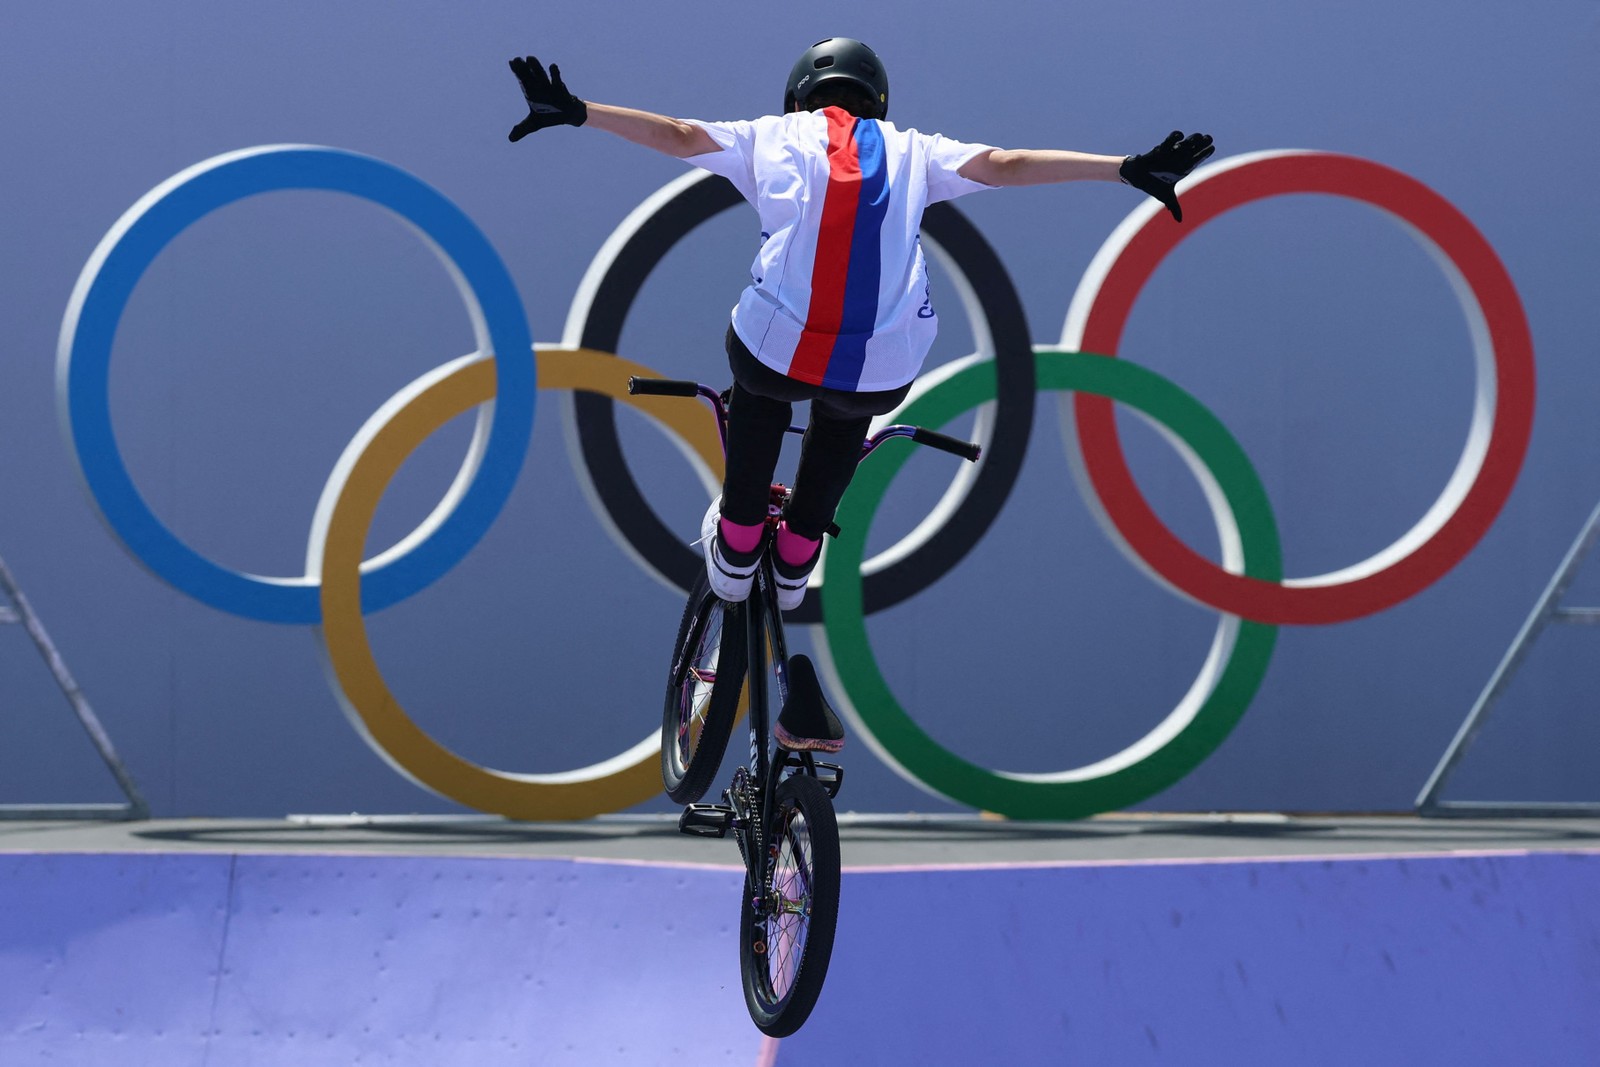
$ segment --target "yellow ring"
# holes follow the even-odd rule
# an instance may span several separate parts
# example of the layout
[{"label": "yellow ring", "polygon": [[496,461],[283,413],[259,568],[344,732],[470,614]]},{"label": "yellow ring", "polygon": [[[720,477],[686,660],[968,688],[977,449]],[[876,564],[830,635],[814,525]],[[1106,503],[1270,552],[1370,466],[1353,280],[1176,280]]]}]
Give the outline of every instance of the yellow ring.
[{"label": "yellow ring", "polygon": [[[425,787],[472,808],[521,820],[576,820],[633,806],[660,792],[658,731],[620,755],[585,768],[548,774],[514,774],[474,764],[436,742],[411,719],[388,688],[373,657],[360,606],[360,565],[372,518],[387,486],[406,458],[437,429],[455,417],[495,398],[495,362],[483,359],[465,363],[424,390],[377,429],[354,462],[330,514],[322,559],[321,604],[323,645],[345,709],[367,740],[400,772]],[[535,352],[539,388],[592,391],[627,403],[681,436],[720,480],[724,456],[713,419],[680,398],[627,395],[628,376],[656,376],[650,369],[612,355],[586,349],[542,349]]]}]

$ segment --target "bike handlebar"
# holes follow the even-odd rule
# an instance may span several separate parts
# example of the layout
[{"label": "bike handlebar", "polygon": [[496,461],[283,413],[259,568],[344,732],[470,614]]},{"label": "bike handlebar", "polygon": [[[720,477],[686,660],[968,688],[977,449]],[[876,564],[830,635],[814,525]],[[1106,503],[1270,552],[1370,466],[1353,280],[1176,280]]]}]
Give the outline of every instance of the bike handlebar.
[{"label": "bike handlebar", "polygon": [[[883,428],[866,442],[862,458],[890,437],[910,437],[914,442],[953,454],[970,462],[976,462],[983,452],[979,445],[926,428],[906,425],[894,425]],[[721,395],[714,388],[692,381],[630,376],[627,385],[629,395],[650,395],[704,398],[713,405],[725,440],[726,412]],[[790,432],[803,433],[803,427],[790,427]]]},{"label": "bike handlebar", "polygon": [[675,380],[631,376],[628,380],[628,391],[630,395],[650,395],[694,397],[700,395],[700,386],[695,381]]},{"label": "bike handlebar", "polygon": [[912,435],[912,441],[950,453],[975,463],[981,455],[981,446],[935,431],[916,426]]}]

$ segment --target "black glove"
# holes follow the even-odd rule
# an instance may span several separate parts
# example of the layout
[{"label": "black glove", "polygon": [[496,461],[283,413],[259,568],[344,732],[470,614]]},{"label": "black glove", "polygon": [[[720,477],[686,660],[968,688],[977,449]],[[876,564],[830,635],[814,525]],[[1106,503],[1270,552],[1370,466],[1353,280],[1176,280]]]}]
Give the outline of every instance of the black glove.
[{"label": "black glove", "polygon": [[551,64],[548,78],[536,56],[511,59],[510,67],[518,80],[530,111],[529,115],[510,131],[509,140],[514,143],[528,134],[551,126],[563,124],[581,126],[587,119],[587,105],[568,91],[561,78],[558,66]]},{"label": "black glove", "polygon": [[1173,131],[1163,142],[1146,153],[1127,156],[1119,169],[1121,180],[1153,197],[1166,206],[1176,221],[1181,222],[1182,216],[1174,185],[1214,152],[1211,136],[1197,133],[1185,136],[1179,131]]}]

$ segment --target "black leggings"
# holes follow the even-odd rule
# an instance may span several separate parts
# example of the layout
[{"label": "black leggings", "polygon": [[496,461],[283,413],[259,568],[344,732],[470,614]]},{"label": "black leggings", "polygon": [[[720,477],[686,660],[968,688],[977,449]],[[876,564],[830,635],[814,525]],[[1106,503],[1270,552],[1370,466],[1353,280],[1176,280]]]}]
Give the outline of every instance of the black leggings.
[{"label": "black leggings", "polygon": [[730,326],[725,343],[734,380],[729,416],[726,472],[723,490],[722,515],[732,523],[752,526],[765,520],[770,487],[794,402],[811,400],[810,414],[786,519],[791,531],[815,541],[824,535],[854,474],[872,417],[892,410],[908,396],[910,384],[889,391],[851,392],[829,389],[789,378],[757,361]]}]

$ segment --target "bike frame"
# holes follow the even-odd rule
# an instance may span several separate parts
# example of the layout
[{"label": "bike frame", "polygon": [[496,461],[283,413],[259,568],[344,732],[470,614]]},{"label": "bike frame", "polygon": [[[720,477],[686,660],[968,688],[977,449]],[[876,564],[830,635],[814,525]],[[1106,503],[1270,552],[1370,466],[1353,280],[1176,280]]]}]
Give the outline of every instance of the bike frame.
[{"label": "bike frame", "polygon": [[[817,761],[811,752],[792,752],[777,745],[771,737],[772,706],[768,698],[767,671],[776,679],[777,706],[781,709],[789,694],[786,639],[776,594],[770,552],[762,556],[751,597],[741,607],[747,651],[746,672],[750,750],[746,767],[754,793],[758,796],[757,810],[737,813],[734,830],[755,888],[764,890],[770,879],[778,850],[767,843],[772,828],[767,824],[776,808],[776,791],[788,768],[820,779],[831,797],[836,794],[844,776],[842,766]],[[756,900],[757,911],[765,915],[768,901]]]},{"label": "bike frame", "polygon": [[[752,889],[761,894],[754,902],[757,914],[767,915],[770,903],[764,896],[780,849],[768,843],[771,828],[768,824],[776,807],[776,790],[789,769],[818,778],[830,797],[836,796],[844,776],[841,766],[816,760],[811,752],[792,752],[777,745],[771,734],[772,710],[768,699],[767,670],[775,675],[779,709],[789,697],[788,657],[770,550],[762,554],[751,595],[742,605],[731,606],[727,617],[744,626],[747,646],[746,667],[750,745],[748,763],[736,773],[733,785],[725,792],[733,811],[731,827],[743,857]],[[728,399],[732,394],[696,382],[633,378],[628,391],[702,398],[713,408],[724,453],[727,447]],[[905,436],[976,462],[981,452],[979,446],[912,425],[895,424],[881,428],[864,442],[859,462],[888,439]],[[775,484],[764,536],[771,542],[789,489]],[[806,428],[790,425],[787,432],[802,435]]]},{"label": "bike frame", "polygon": [[753,597],[747,601],[741,615],[745,621],[746,657],[747,716],[750,735],[750,752],[747,766],[758,801],[755,809],[736,819],[734,828],[755,890],[762,895],[756,902],[758,913],[766,913],[765,887],[771,874],[772,850],[765,846],[771,827],[766,824],[774,806],[776,787],[788,755],[780,750],[774,767],[770,728],[771,717],[767,682],[769,635],[771,642],[771,665],[776,676],[780,709],[788,694],[786,642],[773,591],[770,559],[765,554],[758,569]]}]

